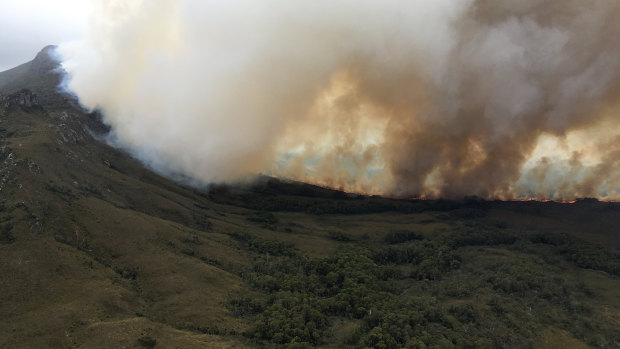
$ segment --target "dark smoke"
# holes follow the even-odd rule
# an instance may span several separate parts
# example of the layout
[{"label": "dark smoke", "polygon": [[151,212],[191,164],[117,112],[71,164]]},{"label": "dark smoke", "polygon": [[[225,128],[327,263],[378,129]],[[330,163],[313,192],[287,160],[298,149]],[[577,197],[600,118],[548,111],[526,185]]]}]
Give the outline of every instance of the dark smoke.
[{"label": "dark smoke", "polygon": [[230,181],[258,171],[361,192],[418,197],[459,197],[467,195],[506,199],[524,197],[563,199],[586,196],[614,199],[620,197],[620,154],[617,100],[620,84],[620,3],[614,0],[554,0],[324,1],[300,2],[277,0],[260,2],[238,1],[147,0],[131,2],[102,2],[93,15],[90,35],[81,42],[60,47],[70,79],[69,86],[88,108],[101,107],[114,131],[114,141],[163,173],[179,172],[203,182]]}]

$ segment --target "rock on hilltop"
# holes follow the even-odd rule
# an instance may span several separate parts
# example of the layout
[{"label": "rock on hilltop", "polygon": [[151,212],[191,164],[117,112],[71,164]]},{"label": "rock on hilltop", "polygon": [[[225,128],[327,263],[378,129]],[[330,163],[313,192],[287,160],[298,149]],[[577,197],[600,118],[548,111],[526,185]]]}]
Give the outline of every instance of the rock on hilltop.
[{"label": "rock on hilltop", "polygon": [[27,88],[38,97],[38,102],[47,105],[56,105],[64,103],[65,98],[56,92],[62,77],[62,69],[59,61],[55,57],[54,51],[56,46],[50,45],[45,47],[37,54],[33,60],[13,68],[0,73],[0,95],[6,96],[11,95]]}]

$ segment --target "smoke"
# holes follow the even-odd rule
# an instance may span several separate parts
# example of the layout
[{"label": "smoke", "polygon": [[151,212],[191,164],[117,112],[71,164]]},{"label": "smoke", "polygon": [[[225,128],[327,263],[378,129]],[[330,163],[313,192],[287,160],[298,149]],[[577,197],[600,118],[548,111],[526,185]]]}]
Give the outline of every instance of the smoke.
[{"label": "smoke", "polygon": [[144,0],[140,1],[102,1],[94,4],[90,30],[85,38],[59,47],[68,75],[68,87],[77,94],[85,107],[101,109],[112,128],[111,142],[130,151],[145,163],[166,175],[181,174],[202,183],[237,180],[255,172],[281,176],[360,192],[419,197],[456,197],[473,194],[489,198],[527,197],[565,199],[586,195],[610,199],[620,197],[620,125],[617,105],[620,83],[620,6],[616,0],[519,0],[455,0],[413,1],[389,0],[289,1]]}]

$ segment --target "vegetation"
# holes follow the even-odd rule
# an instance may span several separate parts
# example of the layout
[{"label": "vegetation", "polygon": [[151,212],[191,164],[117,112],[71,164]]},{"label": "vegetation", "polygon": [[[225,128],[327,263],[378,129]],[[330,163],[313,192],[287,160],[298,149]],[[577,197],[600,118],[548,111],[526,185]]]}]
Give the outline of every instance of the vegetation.
[{"label": "vegetation", "polygon": [[423,236],[421,234],[411,231],[405,231],[400,230],[396,231],[392,231],[384,237],[384,241],[390,244],[397,244],[417,240],[423,239]]},{"label": "vegetation", "polygon": [[557,248],[561,254],[581,268],[593,269],[607,272],[620,277],[620,252],[607,249],[603,246],[563,234],[547,234],[539,233],[531,236],[531,241],[535,243],[549,244]]},{"label": "vegetation", "polygon": [[300,348],[620,348],[620,261],[618,232],[620,204],[583,200],[571,205],[548,202],[490,202],[474,197],[453,201],[402,200],[352,195],[320,187],[263,177],[253,185],[217,186],[202,190],[183,187],[157,175],[123,153],[97,141],[93,135],[107,131],[96,114],[86,114],[54,91],[56,74],[34,86],[21,86],[40,77],[27,65],[0,75],[0,93],[7,95],[15,88],[29,87],[38,94],[41,108],[0,107],[0,348],[139,347],[184,348],[227,347]]},{"label": "vegetation", "polygon": [[138,339],[138,344],[145,348],[154,348],[156,344],[156,340],[153,338],[149,336],[143,336]]},{"label": "vegetation", "polygon": [[[518,239],[512,234],[486,228],[475,234],[463,232],[423,239],[417,234],[399,233],[386,235],[388,244],[359,244],[338,248],[330,257],[312,258],[296,253],[277,256],[267,253],[256,253],[251,267],[243,271],[242,277],[254,289],[263,293],[262,297],[235,299],[228,304],[237,315],[246,318],[253,323],[245,336],[293,348],[306,346],[329,345],[377,348],[526,348],[533,347],[536,334],[551,326],[558,326],[595,347],[615,347],[620,339],[620,330],[599,317],[588,299],[595,291],[566,274],[563,268],[556,266],[564,252],[563,246],[551,252],[553,263],[546,262],[534,253],[541,236],[532,237],[533,243]],[[608,252],[601,252],[596,260],[601,264],[589,265],[600,270],[609,269],[616,261],[607,258]],[[336,338],[336,324],[343,322],[352,324],[344,335]],[[403,242],[414,236],[414,240],[398,246],[389,245],[394,241]],[[260,245],[270,245],[264,240]]]}]

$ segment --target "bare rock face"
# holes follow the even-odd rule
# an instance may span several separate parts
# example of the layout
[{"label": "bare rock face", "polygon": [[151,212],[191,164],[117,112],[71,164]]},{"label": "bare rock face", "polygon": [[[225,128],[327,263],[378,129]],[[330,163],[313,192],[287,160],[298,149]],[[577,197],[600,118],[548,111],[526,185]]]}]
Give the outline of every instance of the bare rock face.
[{"label": "bare rock face", "polygon": [[23,89],[16,93],[6,96],[2,97],[2,103],[6,109],[10,107],[10,106],[15,105],[26,107],[38,106],[39,102],[36,94],[31,91],[32,90],[27,89]]}]

